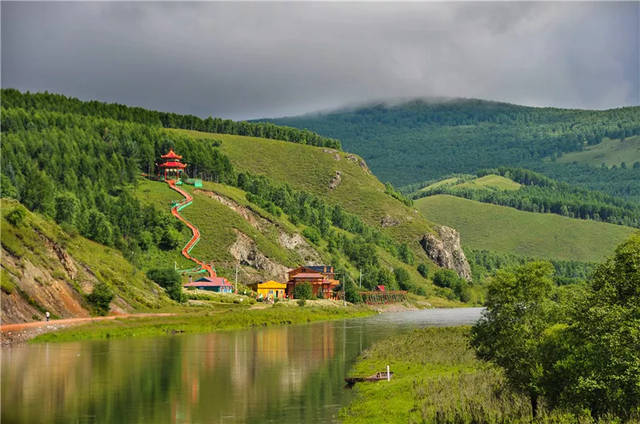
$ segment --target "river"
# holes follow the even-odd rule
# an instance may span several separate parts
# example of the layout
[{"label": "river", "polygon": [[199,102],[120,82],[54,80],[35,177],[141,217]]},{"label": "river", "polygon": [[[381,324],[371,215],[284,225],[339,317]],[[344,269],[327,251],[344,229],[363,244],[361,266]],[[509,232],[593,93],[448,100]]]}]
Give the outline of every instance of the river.
[{"label": "river", "polygon": [[3,348],[0,361],[2,402],[1,423],[328,423],[337,421],[338,410],[350,400],[351,391],[344,388],[344,379],[359,354],[374,342],[403,330],[428,326],[444,326],[470,324],[480,317],[481,308],[438,309],[382,314],[367,318],[315,323],[304,325],[155,338],[25,345]]}]

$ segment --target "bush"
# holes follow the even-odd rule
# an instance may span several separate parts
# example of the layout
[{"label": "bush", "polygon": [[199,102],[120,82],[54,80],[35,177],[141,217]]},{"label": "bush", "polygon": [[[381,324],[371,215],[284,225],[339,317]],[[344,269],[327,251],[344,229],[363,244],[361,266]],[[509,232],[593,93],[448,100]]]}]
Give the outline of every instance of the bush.
[{"label": "bush", "polygon": [[433,282],[436,286],[444,288],[452,288],[460,278],[453,270],[447,269],[438,269],[434,274],[433,278]]},{"label": "bush", "polygon": [[178,302],[183,302],[186,300],[186,296],[182,292],[181,276],[173,268],[167,268],[163,269],[152,269],[147,272],[147,276],[152,280],[165,289],[170,298]]},{"label": "bush", "polygon": [[428,278],[429,270],[427,266],[423,263],[422,263],[417,266],[417,270],[424,279]]},{"label": "bush", "polygon": [[26,213],[25,208],[21,206],[17,206],[7,213],[5,217],[9,223],[10,222],[13,226],[19,226],[23,221],[26,215]]},{"label": "bush", "polygon": [[395,268],[394,271],[395,279],[398,285],[401,290],[409,290],[412,286],[409,273],[406,269],[402,268]]},{"label": "bush", "polygon": [[306,302],[306,300],[304,299],[299,299],[297,302],[298,306],[303,307],[305,306]]},{"label": "bush", "polygon": [[93,290],[87,297],[88,302],[94,307],[99,314],[104,315],[109,311],[109,306],[114,296],[114,295],[111,289],[105,282],[99,282],[94,286]]},{"label": "bush", "polygon": [[295,286],[294,291],[294,298],[299,299],[304,299],[304,300],[313,298],[312,297],[312,287],[310,283],[309,282],[305,282]]},{"label": "bush", "polygon": [[316,229],[311,227],[308,227],[304,229],[302,234],[309,240],[314,244],[318,244],[321,238],[320,234]]},{"label": "bush", "polygon": [[345,284],[345,300],[352,303],[362,303],[362,298],[360,294],[353,283],[350,282]]},{"label": "bush", "polygon": [[163,233],[159,243],[159,247],[164,250],[170,250],[174,249],[179,246],[180,239],[180,235],[178,231],[171,227],[168,227]]}]

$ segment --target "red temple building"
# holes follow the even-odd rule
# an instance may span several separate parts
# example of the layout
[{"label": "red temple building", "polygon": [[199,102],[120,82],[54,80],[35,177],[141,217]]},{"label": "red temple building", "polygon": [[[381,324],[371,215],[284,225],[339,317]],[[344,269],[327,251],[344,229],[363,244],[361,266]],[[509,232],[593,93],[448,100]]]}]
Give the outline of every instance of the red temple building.
[{"label": "red temple building", "polygon": [[174,152],[172,148],[167,154],[160,156],[165,161],[158,165],[157,165],[165,180],[170,179],[180,179],[187,165],[181,162],[182,157]]},{"label": "red temple building", "polygon": [[321,298],[332,298],[334,295],[333,290],[340,285],[340,281],[335,279],[334,268],[331,266],[322,265],[318,266],[302,266],[288,271],[289,279],[287,283],[287,296],[292,299],[295,286],[302,283],[310,283],[312,287],[312,295]]}]

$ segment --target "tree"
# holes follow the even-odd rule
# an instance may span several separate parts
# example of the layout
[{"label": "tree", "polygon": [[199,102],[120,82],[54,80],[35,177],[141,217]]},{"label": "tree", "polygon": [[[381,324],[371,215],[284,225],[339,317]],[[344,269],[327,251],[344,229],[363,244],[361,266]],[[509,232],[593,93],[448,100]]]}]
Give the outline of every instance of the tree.
[{"label": "tree", "polygon": [[102,282],[98,282],[94,287],[91,293],[87,297],[88,302],[95,307],[97,312],[102,315],[106,314],[109,310],[109,306],[112,299],[113,299],[114,295],[110,287],[106,283]]},{"label": "tree", "polygon": [[53,215],[53,201],[55,190],[54,184],[51,178],[45,173],[39,170],[37,170],[31,180],[27,182],[26,187],[22,196],[22,201],[29,209],[49,215]]},{"label": "tree", "polygon": [[417,270],[423,278],[428,278],[429,270],[427,266],[423,263],[422,263],[417,266]]},{"label": "tree", "polygon": [[599,266],[593,275],[590,291],[582,302],[572,309],[570,324],[553,341],[553,350],[557,353],[549,381],[548,396],[551,404],[579,409],[588,409],[596,418],[608,413],[628,418],[633,412],[640,412],[640,232],[616,248],[615,256]]},{"label": "tree", "polygon": [[186,297],[182,291],[181,277],[179,273],[172,268],[164,268],[160,269],[152,269],[147,272],[147,276],[152,280],[165,289],[170,298],[178,302],[184,302]]},{"label": "tree", "polygon": [[403,268],[395,268],[394,271],[395,279],[398,285],[401,290],[408,290],[412,287],[410,275],[407,270]]},{"label": "tree", "polygon": [[56,222],[61,223],[73,223],[79,204],[78,200],[74,194],[68,192],[64,192],[57,195],[54,200],[55,206],[55,218]]},{"label": "tree", "polygon": [[311,299],[312,295],[312,287],[310,283],[308,282],[304,282],[296,285],[294,289],[294,298],[299,299],[305,299],[303,300]]},{"label": "tree", "polygon": [[167,227],[163,232],[161,238],[159,242],[159,247],[164,250],[171,250],[179,246],[180,239],[180,235],[177,230],[171,227]]},{"label": "tree", "polygon": [[555,303],[550,300],[549,295],[553,284],[552,280],[553,266],[546,262],[531,262],[511,270],[499,270],[488,286],[487,307],[481,319],[473,326],[471,334],[471,344],[480,359],[492,362],[503,368],[508,383],[511,388],[529,397],[533,416],[537,417],[539,397],[544,393],[542,388],[544,353],[543,345],[545,330],[554,323]]}]

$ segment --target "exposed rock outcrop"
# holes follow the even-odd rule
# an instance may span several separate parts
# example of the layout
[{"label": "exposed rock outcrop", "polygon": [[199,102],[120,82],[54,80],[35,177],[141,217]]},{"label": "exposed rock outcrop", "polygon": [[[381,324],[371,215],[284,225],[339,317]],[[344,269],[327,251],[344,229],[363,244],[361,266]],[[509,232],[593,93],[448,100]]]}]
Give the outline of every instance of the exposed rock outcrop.
[{"label": "exposed rock outcrop", "polygon": [[266,277],[282,281],[286,276],[288,268],[266,257],[258,248],[255,242],[245,234],[235,229],[237,236],[236,240],[229,250],[230,254],[242,265],[249,266],[258,270]]},{"label": "exposed rock outcrop", "polygon": [[322,263],[322,259],[316,250],[311,247],[308,243],[301,235],[296,233],[292,234],[289,234],[282,230],[279,235],[279,243],[285,248],[296,251],[299,254],[306,264],[311,265],[319,265]]},{"label": "exposed rock outcrop", "polygon": [[339,161],[341,158],[340,154],[337,150],[328,148],[324,148],[323,151],[325,153],[331,154],[333,156],[334,160]]},{"label": "exposed rock outcrop", "polygon": [[358,164],[367,174],[371,174],[371,172],[368,167],[365,161],[362,159],[352,154],[346,154],[346,159],[354,162]]},{"label": "exposed rock outcrop", "polygon": [[432,234],[427,234],[422,238],[420,242],[427,255],[437,264],[442,267],[454,270],[460,277],[469,281],[472,279],[470,266],[461,247],[459,234],[455,229],[445,226],[441,226],[437,228],[439,238]]},{"label": "exposed rock outcrop", "polygon": [[338,187],[338,186],[341,182],[342,172],[337,170],[336,172],[335,170],[335,174],[329,183],[329,188],[332,190]]},{"label": "exposed rock outcrop", "polygon": [[389,215],[385,215],[381,220],[381,226],[384,228],[389,227],[396,226],[400,224],[399,220]]}]

